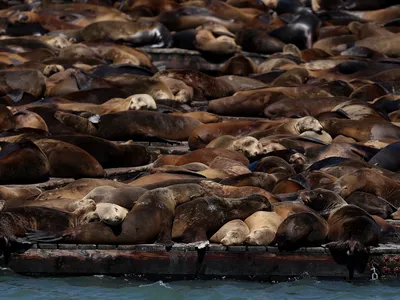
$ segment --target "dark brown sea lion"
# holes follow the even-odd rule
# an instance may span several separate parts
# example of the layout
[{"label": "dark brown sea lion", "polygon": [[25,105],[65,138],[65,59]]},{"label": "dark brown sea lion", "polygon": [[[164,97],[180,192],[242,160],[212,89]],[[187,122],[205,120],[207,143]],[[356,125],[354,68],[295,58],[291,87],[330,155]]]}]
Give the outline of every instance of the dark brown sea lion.
[{"label": "dark brown sea lion", "polygon": [[400,148],[400,144],[399,142],[395,142],[395,143],[390,144],[384,148],[379,151],[376,155],[371,158],[368,162],[373,165],[392,171],[396,172],[396,171],[400,170],[400,161],[398,161],[398,156],[397,154]]},{"label": "dark brown sea lion", "polygon": [[55,209],[40,207],[18,207],[16,208],[11,208],[4,212],[0,212],[1,219],[0,234],[1,245],[0,250],[6,258],[10,255],[10,252],[19,251],[23,252],[30,248],[31,244],[23,242],[22,244],[18,243],[17,238],[20,237],[24,237],[28,227],[33,230],[42,230],[53,233],[75,227],[88,222],[89,220],[85,213],[75,214]]},{"label": "dark brown sea lion", "polygon": [[362,11],[375,10],[396,4],[395,1],[391,0],[368,1],[356,0],[349,1],[329,0],[312,0],[312,6],[314,11],[325,10],[358,10]]},{"label": "dark brown sea lion", "polygon": [[380,234],[380,229],[378,225],[372,217],[367,212],[360,208],[353,205],[345,205],[332,212],[328,219],[329,231],[327,239],[331,242],[326,245],[331,251],[338,252],[345,252],[349,255],[352,255],[366,252],[368,246],[378,246]]},{"label": "dark brown sea lion", "polygon": [[[122,224],[118,227],[110,227],[100,222],[95,222],[58,232],[56,234],[47,236],[43,235],[31,235],[28,239],[46,242],[51,242],[57,240],[61,240],[65,243],[102,244],[135,244],[152,243],[156,242],[171,245],[171,230],[174,216],[178,215],[175,211],[176,206],[182,208],[184,203],[205,195],[204,191],[199,185],[193,184],[181,184],[172,186],[165,188],[161,188],[149,191],[142,195],[137,201],[134,207],[128,214]],[[257,208],[267,206],[261,201],[257,201]]]},{"label": "dark brown sea lion", "polygon": [[94,157],[104,168],[131,167],[144,165],[150,163],[150,153],[146,147],[129,142],[125,143],[114,143],[101,138],[85,135],[61,135],[57,136],[52,136],[52,139],[59,140],[72,144],[84,150]]},{"label": "dark brown sea lion", "polygon": [[59,112],[55,112],[55,117],[64,124],[72,128],[77,132],[96,136],[111,140],[128,140],[137,137],[155,137],[163,139],[184,141],[187,140],[194,129],[202,124],[198,121],[191,118],[171,115],[156,112],[144,111],[127,111],[123,112],[108,114],[96,117],[93,121],[71,114]]},{"label": "dark brown sea lion", "polygon": [[221,73],[225,75],[230,75],[247,76],[256,72],[256,68],[255,65],[251,59],[246,57],[242,55],[236,55],[228,60],[221,68]]},{"label": "dark brown sea lion", "polygon": [[398,195],[400,188],[400,183],[397,181],[385,176],[378,169],[372,169],[362,168],[341,177],[333,183],[332,190],[340,194],[343,198],[347,198],[351,194],[356,191],[361,191],[373,194],[373,195],[384,198],[386,200],[397,208],[400,207],[400,203]]},{"label": "dark brown sea lion", "polygon": [[0,71],[0,94],[5,95],[15,90],[21,90],[30,94],[37,98],[41,97],[44,93],[45,89],[45,83],[46,79],[42,73],[36,70],[22,70],[8,71],[2,70],[4,71]]},{"label": "dark brown sea lion", "polygon": [[312,212],[299,212],[301,213],[296,213],[289,216],[280,224],[276,233],[275,239],[273,243],[276,243],[280,251],[291,251],[296,250],[302,247],[310,247],[321,246],[325,241],[328,231],[328,224],[323,218]]},{"label": "dark brown sea lion", "polygon": [[46,155],[50,163],[50,176],[63,178],[104,177],[106,173],[97,160],[88,153],[80,148],[66,142],[49,139],[43,139],[35,141],[35,143]]},{"label": "dark brown sea lion", "polygon": [[154,22],[134,22],[112,21],[104,21],[91,24],[82,29],[81,34],[85,41],[97,41],[101,40],[106,41],[122,41],[130,44],[134,46],[168,47],[172,44],[172,39],[168,29],[163,24]]},{"label": "dark brown sea lion", "polygon": [[384,219],[389,219],[393,213],[398,209],[384,199],[376,196],[372,194],[359,191],[356,191],[351,194],[345,199],[347,203],[357,206],[363,209],[371,215],[375,215]]},{"label": "dark brown sea lion", "polygon": [[246,198],[230,199],[225,199],[213,196],[197,199],[181,205],[177,207],[172,230],[172,239],[177,241],[190,242],[205,241],[215,233],[225,224],[230,221],[236,219],[244,219],[259,210],[270,210],[270,205],[267,199],[260,195],[254,195]]},{"label": "dark brown sea lion", "polygon": [[267,32],[251,28],[246,28],[239,31],[236,35],[235,40],[237,44],[241,46],[244,51],[254,52],[258,53],[267,54],[272,54],[277,52],[281,52],[286,44],[277,38],[270,36]]},{"label": "dark brown sea lion", "polygon": [[2,147],[0,153],[0,181],[2,184],[11,183],[15,184],[18,183],[35,183],[47,180],[50,172],[50,164],[45,154],[34,144],[30,141],[26,141],[12,144],[6,143],[2,143]]}]

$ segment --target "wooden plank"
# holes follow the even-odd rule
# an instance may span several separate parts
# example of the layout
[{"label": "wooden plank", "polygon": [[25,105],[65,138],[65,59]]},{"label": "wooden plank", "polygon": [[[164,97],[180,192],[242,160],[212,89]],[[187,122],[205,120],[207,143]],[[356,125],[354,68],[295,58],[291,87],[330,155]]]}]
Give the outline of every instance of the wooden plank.
[{"label": "wooden plank", "polygon": [[[311,248],[305,248],[292,252],[280,252],[274,247],[245,246],[227,247],[220,245],[212,244],[202,248],[195,244],[176,244],[168,252],[163,245],[152,244],[146,245],[84,245],[62,244],[39,244],[22,254],[13,254],[8,266],[13,271],[23,274],[52,275],[91,275],[96,274],[119,275],[127,274],[163,278],[218,278],[225,277],[243,279],[278,280],[305,276],[309,277],[345,279],[350,275],[347,266],[337,264],[327,249],[321,247]],[[371,250],[364,272],[355,274],[356,279],[370,279],[372,274],[372,265],[380,276],[396,276],[400,274],[400,247],[396,245],[385,245]]]}]

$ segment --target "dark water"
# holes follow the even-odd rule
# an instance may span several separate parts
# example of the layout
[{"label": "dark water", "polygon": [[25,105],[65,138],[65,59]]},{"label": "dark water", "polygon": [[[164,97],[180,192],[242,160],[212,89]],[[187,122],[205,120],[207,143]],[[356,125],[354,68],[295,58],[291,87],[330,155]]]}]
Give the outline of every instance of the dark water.
[{"label": "dark water", "polygon": [[39,299],[53,300],[58,299],[97,299],[117,300],[128,299],[153,299],[157,300],[170,299],[176,300],[183,299],[202,299],[213,300],[228,299],[232,300],[247,299],[349,299],[400,299],[400,281],[370,281],[354,283],[331,281],[320,281],[309,279],[277,283],[268,283],[222,280],[212,280],[202,281],[198,280],[178,281],[165,283],[161,281],[153,282],[121,277],[116,278],[107,276],[73,277],[57,278],[37,278],[21,276],[8,272],[2,272],[0,276],[0,299],[25,299],[30,300]]}]

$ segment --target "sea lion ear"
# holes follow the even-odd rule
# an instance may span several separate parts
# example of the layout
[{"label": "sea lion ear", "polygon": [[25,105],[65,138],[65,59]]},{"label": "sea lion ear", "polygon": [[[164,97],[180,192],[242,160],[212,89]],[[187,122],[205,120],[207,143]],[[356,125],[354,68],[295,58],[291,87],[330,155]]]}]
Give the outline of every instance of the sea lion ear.
[{"label": "sea lion ear", "polygon": [[5,200],[0,200],[0,211],[2,211],[4,209],[6,202]]}]

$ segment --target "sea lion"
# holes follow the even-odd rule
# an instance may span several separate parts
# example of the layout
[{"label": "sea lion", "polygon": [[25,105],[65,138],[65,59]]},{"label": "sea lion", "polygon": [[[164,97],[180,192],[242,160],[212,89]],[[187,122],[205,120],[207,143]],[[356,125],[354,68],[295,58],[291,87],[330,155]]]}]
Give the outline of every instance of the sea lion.
[{"label": "sea lion", "polygon": [[174,113],[170,113],[173,115],[180,116],[184,116],[192,118],[197,120],[203,123],[204,124],[213,123],[217,123],[221,121],[221,117],[215,114],[210,113],[206,112],[196,111],[197,112],[180,113],[176,112]]},{"label": "sea lion", "polygon": [[296,213],[289,216],[280,224],[275,237],[274,243],[276,243],[280,251],[291,251],[299,249],[301,247],[312,247],[321,246],[325,241],[328,231],[328,223],[323,218],[312,212],[299,212],[301,213]]},{"label": "sea lion", "polygon": [[234,93],[233,87],[225,82],[196,70],[174,69],[170,69],[161,71],[155,74],[153,78],[166,77],[172,78],[183,81],[187,85],[193,88],[194,92],[194,99],[212,99],[224,97],[228,96]]},{"label": "sea lion", "polygon": [[331,189],[343,197],[346,198],[355,191],[361,191],[373,194],[373,195],[384,198],[386,200],[397,208],[400,207],[400,202],[397,195],[400,189],[400,182],[385,176],[380,171],[375,169],[362,168],[349,173],[339,178],[332,184]]},{"label": "sea lion", "polygon": [[48,179],[50,171],[50,163],[46,156],[41,150],[40,148],[30,141],[26,141],[18,143],[1,143],[0,160],[0,182],[3,184],[10,183],[14,184],[19,183],[37,183]]},{"label": "sea lion", "polygon": [[93,119],[95,125],[90,122],[92,121],[75,115],[64,113],[59,111],[55,113],[55,118],[64,124],[73,128],[78,132],[86,134],[93,135],[110,140],[126,140],[135,137],[155,137],[163,139],[186,141],[194,129],[202,124],[198,121],[191,118],[153,112],[147,111],[127,111],[102,115]]},{"label": "sea lion", "polygon": [[15,90],[19,90],[28,93],[32,95],[36,98],[40,98],[45,92],[46,80],[45,76],[40,72],[36,70],[26,69],[28,70],[10,70],[12,71],[4,70],[0,70],[0,82],[1,94],[5,95]]},{"label": "sea lion", "polygon": [[86,213],[76,214],[54,209],[42,207],[17,207],[15,208],[11,208],[4,212],[0,212],[2,222],[0,226],[1,246],[0,250],[6,259],[8,258],[11,252],[18,251],[25,251],[30,248],[31,244],[22,243],[18,243],[17,237],[23,237],[27,231],[27,228],[34,230],[41,230],[53,233],[88,223],[91,220],[87,218]]},{"label": "sea lion", "polygon": [[63,178],[104,177],[106,173],[97,160],[84,150],[73,145],[62,141],[49,139],[41,139],[34,142],[46,155],[50,163],[50,176]]},{"label": "sea lion", "polygon": [[119,112],[121,111],[134,110],[148,109],[155,110],[157,107],[156,103],[150,95],[146,94],[137,94],[128,97],[124,99],[120,98],[115,98],[111,99],[104,103],[100,105],[85,103],[62,103],[56,104],[56,107],[61,110],[74,111],[84,111],[89,112],[100,115]]},{"label": "sea lion", "polygon": [[237,45],[234,38],[223,35],[215,37],[212,31],[205,29],[201,29],[196,32],[195,38],[195,47],[200,51],[206,53],[217,55],[231,55],[240,51],[241,47]]},{"label": "sea lion", "polygon": [[299,202],[298,203],[294,202],[282,202],[278,203],[274,203],[271,210],[275,212],[285,219],[289,216],[293,214],[303,213],[304,212],[311,212],[311,213],[315,212],[314,210],[307,206]]},{"label": "sea lion", "polygon": [[193,149],[203,148],[213,140],[218,137],[223,135],[242,136],[249,135],[253,132],[265,130],[280,125],[288,119],[281,119],[283,120],[267,121],[234,121],[220,123],[204,124],[193,130],[190,135],[188,142],[190,149],[195,150]]},{"label": "sea lion", "polygon": [[97,213],[101,221],[109,225],[114,226],[119,224],[123,222],[126,217],[129,211],[128,209],[112,203],[97,203],[95,213]]},{"label": "sea lion", "polygon": [[400,142],[396,142],[388,145],[381,150],[367,162],[371,164],[394,172],[400,170],[400,167],[398,159],[396,153],[398,153],[398,150],[400,146]]},{"label": "sea lion", "polygon": [[400,128],[394,125],[388,121],[376,119],[353,120],[337,119],[327,119],[329,120],[320,121],[325,131],[329,133],[332,137],[336,137],[337,135],[341,135],[352,138],[360,142],[365,142],[369,140],[392,139],[400,139]]},{"label": "sea lion", "polygon": [[212,235],[225,224],[230,221],[236,219],[244,219],[253,213],[260,210],[270,210],[270,205],[267,199],[260,195],[254,195],[244,198],[226,199],[213,196],[201,198],[188,202],[177,207],[172,230],[172,239],[178,241],[187,242],[195,242],[208,240],[208,236]]},{"label": "sea lion", "polygon": [[249,235],[246,238],[245,242],[249,245],[268,246],[274,239],[278,228],[284,219],[280,215],[275,212],[258,211],[253,214],[244,220],[245,223],[248,227],[250,231]]},{"label": "sea lion", "polygon": [[269,157],[265,157],[258,161],[258,163],[254,166],[253,171],[256,172],[262,172],[271,174],[274,173],[281,173],[285,174],[289,176],[291,175],[295,175],[296,173],[292,166],[283,159],[279,157],[273,156],[267,156]]},{"label": "sea lion", "polygon": [[76,200],[81,199],[87,195],[91,191],[95,188],[101,186],[108,186],[118,188],[123,187],[127,187],[128,185],[124,183],[113,180],[101,179],[90,179],[79,179],[72,182],[63,187],[57,189],[45,191],[40,194],[36,199],[36,201],[44,201],[57,199],[61,198],[74,199]]},{"label": "sea lion", "polygon": [[146,46],[167,48],[171,46],[172,42],[172,38],[167,28],[162,23],[150,22],[134,22],[112,21],[104,21],[91,24],[82,29],[81,34],[85,41],[97,41],[101,40],[108,41],[122,41],[135,47],[142,46]]},{"label": "sea lion", "polygon": [[147,147],[135,144],[130,141],[123,143],[116,143],[97,137],[86,135],[54,135],[50,137],[54,140],[60,140],[76,146],[87,152],[91,155],[101,164],[103,168],[132,167],[141,166],[150,163],[151,156]]},{"label": "sea lion", "polygon": [[389,219],[396,212],[397,208],[384,199],[371,194],[359,191],[355,191],[346,198],[346,202],[353,205],[357,206],[363,209],[368,213],[372,215],[375,215],[384,219]]},{"label": "sea lion", "polygon": [[237,187],[249,186],[262,188],[271,193],[277,181],[281,178],[280,174],[276,175],[277,174],[269,174],[258,172],[253,172],[235,176],[232,176],[228,178],[223,179],[218,183],[225,185],[229,185]]},{"label": "sea lion", "polygon": [[266,32],[261,30],[250,28],[244,28],[236,33],[235,42],[242,47],[244,51],[254,52],[264,54],[272,54],[278,52],[282,52],[285,45],[285,43],[279,39],[271,36]]},{"label": "sea lion", "polygon": [[348,255],[352,255],[360,253],[364,253],[367,251],[366,247],[371,246],[378,246],[380,234],[380,229],[378,225],[372,217],[367,212],[360,208],[353,205],[346,205],[332,211],[328,219],[329,230],[327,238],[331,242],[325,245],[332,251],[337,252],[344,252]]},{"label": "sea lion", "polygon": [[209,143],[205,148],[221,148],[229,150],[238,152],[243,154],[248,158],[257,156],[263,153],[263,150],[258,140],[252,137],[243,137],[237,138],[233,136],[224,135],[219,137],[218,137]]},{"label": "sea lion", "polygon": [[217,157],[220,156],[234,160],[244,164],[245,166],[249,165],[249,161],[243,154],[229,150],[221,148],[205,148],[201,149],[198,149],[183,155],[176,161],[175,165],[179,166],[187,164],[193,162],[199,162],[208,165]]},{"label": "sea lion", "polygon": [[211,193],[223,198],[238,198],[245,197],[249,196],[253,194],[259,194],[267,198],[270,203],[275,203],[279,201],[275,196],[261,188],[249,186],[245,186],[237,187],[226,185],[219,184],[219,183],[207,180],[200,182],[200,184],[207,192]]},{"label": "sea lion", "polygon": [[155,189],[147,192],[140,197],[133,208],[127,215],[125,219],[119,227],[110,227],[100,222],[95,222],[87,224],[67,230],[58,232],[53,235],[31,235],[28,239],[45,242],[52,242],[56,240],[61,240],[65,243],[71,243],[118,244],[135,244],[152,243],[156,242],[171,245],[171,229],[174,215],[177,215],[175,206],[182,207],[185,202],[204,196],[204,191],[198,184],[179,184],[163,188]]},{"label": "sea lion", "polygon": [[236,219],[238,220],[232,220],[224,225],[210,238],[210,242],[219,243],[225,246],[239,245],[243,244],[243,243],[250,232],[248,226],[242,220]]},{"label": "sea lion", "polygon": [[48,127],[46,123],[41,116],[31,111],[23,110],[18,110],[14,115],[15,124],[15,128],[34,128],[39,129],[45,131],[49,131]]},{"label": "sea lion", "polygon": [[91,199],[97,203],[112,203],[130,210],[138,199],[148,190],[140,187],[126,187],[118,188],[110,186],[99,186],[90,191],[83,199]]},{"label": "sea lion", "polygon": [[240,54],[241,55],[236,55],[227,60],[223,65],[220,70],[221,74],[228,75],[247,76],[250,74],[256,73],[256,67],[252,60]]}]

